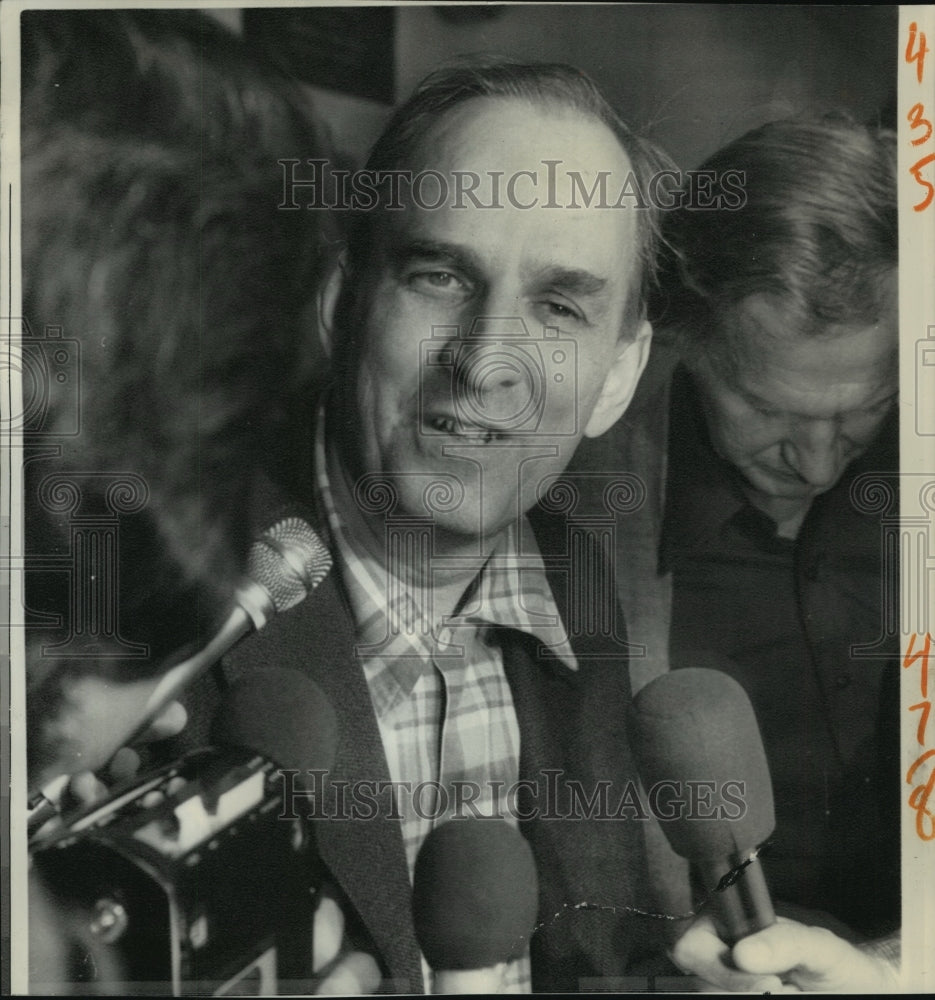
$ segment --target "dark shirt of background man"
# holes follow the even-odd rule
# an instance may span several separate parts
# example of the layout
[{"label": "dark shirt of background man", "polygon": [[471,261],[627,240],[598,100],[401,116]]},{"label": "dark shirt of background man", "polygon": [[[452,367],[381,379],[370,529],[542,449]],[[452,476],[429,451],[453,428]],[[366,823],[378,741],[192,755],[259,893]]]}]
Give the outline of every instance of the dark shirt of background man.
[{"label": "dark shirt of background man", "polygon": [[776,899],[825,911],[870,936],[890,931],[899,921],[899,843],[891,834],[898,825],[898,736],[896,672],[885,668],[899,654],[894,636],[887,658],[853,658],[851,646],[872,643],[880,636],[881,541],[879,520],[857,512],[850,499],[851,484],[863,472],[897,468],[897,414],[894,409],[875,441],[832,489],[816,498],[795,541],[777,536],[774,523],[745,499],[737,471],[713,452],[688,373],[680,368],[673,383],[669,447],[670,465],[659,569],[673,572],[672,666],[691,666],[700,650],[712,650],[728,660],[723,666],[743,685],[753,702],[770,764],[777,814],[777,828],[762,858]]}]

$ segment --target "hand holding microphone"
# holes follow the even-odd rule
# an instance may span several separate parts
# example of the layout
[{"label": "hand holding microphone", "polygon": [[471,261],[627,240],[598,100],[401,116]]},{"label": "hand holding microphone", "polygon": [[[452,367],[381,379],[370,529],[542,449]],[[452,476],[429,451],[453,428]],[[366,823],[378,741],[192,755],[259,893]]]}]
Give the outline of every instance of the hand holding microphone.
[{"label": "hand holding microphone", "polygon": [[[64,798],[74,798],[79,805],[88,805],[107,791],[93,776],[106,762],[113,778],[120,780],[136,771],[133,763],[126,765],[125,758],[139,761],[128,748],[135,743],[172,736],[185,725],[184,713],[174,700],[200,675],[251,632],[263,627],[272,616],[295,607],[319,585],[331,568],[331,555],[310,525],[298,516],[288,516],[279,520],[252,544],[248,558],[247,576],[235,596],[233,609],[217,634],[199,652],[166,671],[157,681],[129,681],[115,686],[91,677],[73,688],[67,725],[69,731],[89,733],[100,732],[102,714],[107,723],[106,737],[84,738],[83,769],[75,776]],[[29,798],[28,830],[31,837],[61,810],[62,779],[56,778]]]},{"label": "hand holding microphone", "polygon": [[422,952],[435,974],[435,994],[501,993],[506,962],[523,954],[534,929],[538,907],[538,881],[531,847],[517,829],[502,818],[452,819],[435,828],[424,841],[416,862],[413,893],[413,912],[416,934]]},{"label": "hand holding microphone", "polygon": [[741,686],[720,669],[681,668],[659,676],[634,697],[631,719],[635,756],[646,788],[668,780],[681,786],[695,780],[719,788],[722,781],[743,782],[745,810],[735,821],[719,814],[718,793],[713,794],[707,817],[686,817],[660,822],[674,851],[694,864],[710,897],[711,912],[697,919],[673,948],[672,957],[678,966],[722,991],[768,993],[796,991],[893,992],[899,983],[892,961],[851,944],[826,929],[776,918],[756,851],[773,831],[775,821],[768,765],[752,706]]},{"label": "hand holding microphone", "polygon": [[[776,918],[756,851],[773,832],[775,823],[770,776],[762,741],[750,701],[742,687],[723,671],[688,667],[661,675],[636,694],[631,711],[633,749],[645,788],[649,789],[669,781],[681,789],[695,782],[715,789],[705,814],[660,821],[673,850],[693,864],[711,898],[713,916],[722,939],[732,945],[747,935],[774,924]],[[721,788],[727,781],[743,789],[743,812],[734,820],[725,817],[737,814],[736,803],[719,802]]]}]

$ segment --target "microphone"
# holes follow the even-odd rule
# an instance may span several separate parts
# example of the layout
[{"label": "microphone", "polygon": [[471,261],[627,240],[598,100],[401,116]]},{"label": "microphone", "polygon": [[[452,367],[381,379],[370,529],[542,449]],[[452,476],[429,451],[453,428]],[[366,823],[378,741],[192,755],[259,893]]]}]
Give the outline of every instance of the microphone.
[{"label": "microphone", "polygon": [[435,993],[446,994],[500,992],[506,962],[522,954],[535,926],[538,904],[538,881],[531,847],[515,827],[502,818],[452,819],[433,829],[422,844],[414,869],[413,910],[416,936],[423,954],[435,973]]},{"label": "microphone", "polygon": [[[630,712],[633,752],[651,803],[658,788],[665,787],[676,790],[702,788],[712,793],[701,803],[692,796],[691,801],[705,808],[669,819],[659,815],[660,823],[674,851],[693,864],[707,892],[713,893],[713,917],[723,940],[731,946],[744,937],[775,923],[775,915],[756,849],[772,834],[775,824],[771,779],[757,722],[746,691],[731,676],[717,669],[687,668],[673,670],[654,679],[635,696]],[[742,866],[733,881],[725,882],[725,875]],[[724,794],[727,782],[740,797]]]},{"label": "microphone", "polygon": [[318,686],[309,677],[294,670],[277,667],[268,667],[249,672],[234,682],[224,696],[212,722],[210,733],[211,742],[216,746],[245,748],[274,762],[281,768],[298,770],[303,774],[310,770],[329,771],[333,764],[338,734],[337,719],[330,702]]},{"label": "microphone", "polygon": [[214,638],[198,653],[167,671],[149,696],[144,713],[130,739],[136,739],[163,709],[205,670],[215,663],[249,633],[263,628],[272,616],[297,606],[321,583],[331,569],[332,557],[314,529],[302,518],[291,516],[279,521],[263,533],[252,545],[248,557],[247,578],[235,594],[235,605],[228,618]]}]

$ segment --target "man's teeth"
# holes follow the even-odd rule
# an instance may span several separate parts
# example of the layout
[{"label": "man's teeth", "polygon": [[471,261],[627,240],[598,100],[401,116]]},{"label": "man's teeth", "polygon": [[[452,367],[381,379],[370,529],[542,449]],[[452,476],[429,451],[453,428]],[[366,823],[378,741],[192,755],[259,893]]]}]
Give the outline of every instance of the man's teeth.
[{"label": "man's teeth", "polygon": [[429,423],[432,429],[439,432],[477,440],[487,444],[497,436],[496,432],[486,428],[478,427],[460,427],[453,418],[443,417],[432,417]]}]

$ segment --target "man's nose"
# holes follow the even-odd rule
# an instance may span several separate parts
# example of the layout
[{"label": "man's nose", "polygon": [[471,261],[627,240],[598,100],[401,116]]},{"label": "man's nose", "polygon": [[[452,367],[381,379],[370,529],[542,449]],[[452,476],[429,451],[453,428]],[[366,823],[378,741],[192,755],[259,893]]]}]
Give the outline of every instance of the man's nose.
[{"label": "man's nose", "polygon": [[543,374],[538,346],[524,319],[502,313],[483,316],[472,322],[468,336],[462,339],[455,353],[457,360],[458,410],[464,420],[506,433],[529,430],[537,425],[544,399]]},{"label": "man's nose", "polygon": [[516,303],[512,300],[508,303],[500,303],[501,312],[491,312],[475,317],[471,322],[457,352],[459,381],[474,394],[484,397],[505,392],[528,392],[536,374],[531,364],[534,359],[533,336],[524,320],[515,313],[506,312],[507,305],[515,309]]},{"label": "man's nose", "polygon": [[519,389],[528,390],[530,375],[529,353],[518,344],[489,342],[471,342],[461,345],[458,369],[459,381],[473,393],[484,396],[505,391]]},{"label": "man's nose", "polygon": [[806,482],[815,488],[829,488],[836,482],[840,474],[842,453],[839,428],[836,420],[806,420],[797,424],[793,432],[783,443],[783,459]]}]

